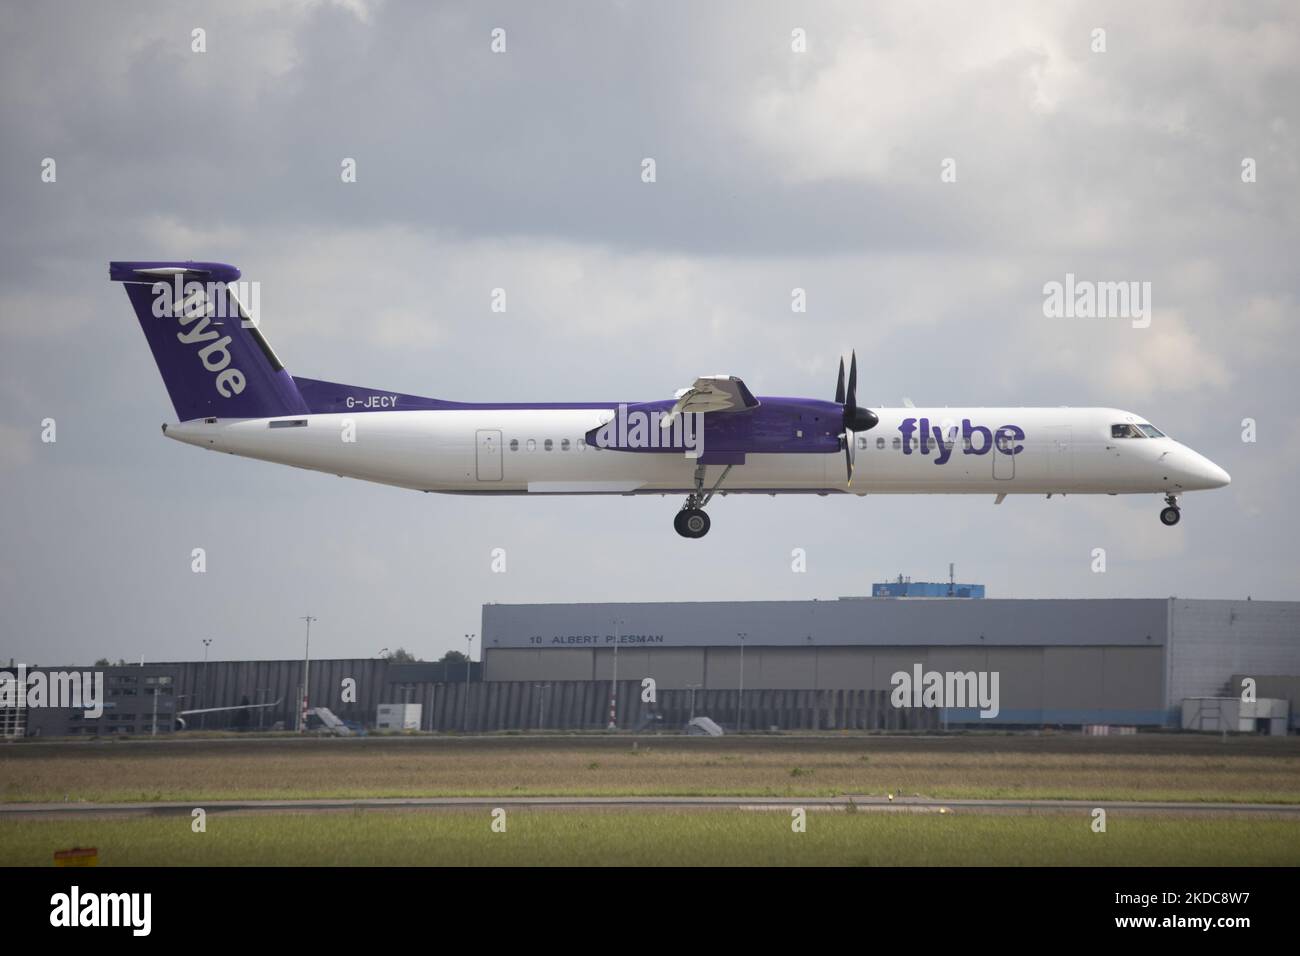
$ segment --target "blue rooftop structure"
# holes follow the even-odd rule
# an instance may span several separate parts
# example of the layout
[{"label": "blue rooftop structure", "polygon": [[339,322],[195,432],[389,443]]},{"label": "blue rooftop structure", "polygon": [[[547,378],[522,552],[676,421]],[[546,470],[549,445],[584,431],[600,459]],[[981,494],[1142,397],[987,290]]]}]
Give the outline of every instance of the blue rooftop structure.
[{"label": "blue rooftop structure", "polygon": [[872,588],[872,596],[882,598],[974,598],[981,599],[985,597],[985,586],[981,584],[956,583],[955,581],[943,582],[915,582],[900,574],[896,580],[874,584]]}]

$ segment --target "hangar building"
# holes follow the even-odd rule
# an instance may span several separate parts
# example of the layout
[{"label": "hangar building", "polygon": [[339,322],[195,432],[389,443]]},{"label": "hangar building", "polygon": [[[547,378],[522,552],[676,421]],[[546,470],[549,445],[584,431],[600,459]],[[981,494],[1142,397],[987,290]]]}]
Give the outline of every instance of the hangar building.
[{"label": "hangar building", "polygon": [[610,681],[617,646],[619,681],[653,677],[658,688],[839,691],[892,689],[891,675],[921,666],[923,671],[999,673],[1000,710],[996,718],[980,721],[975,708],[949,709],[947,722],[1025,726],[1098,724],[1177,727],[1185,698],[1240,695],[1240,677],[1255,676],[1262,695],[1290,697],[1291,727],[1297,726],[1300,661],[1300,602],[1164,599],[1047,600],[844,598],[806,601],[485,605],[481,617],[486,681]]},{"label": "hangar building", "polygon": [[[598,729],[608,726],[611,704],[623,730],[679,729],[693,716],[709,716],[727,729],[924,730],[946,726],[1021,727],[1104,725],[1179,728],[1186,700],[1199,715],[1192,728],[1214,729],[1248,677],[1260,698],[1281,699],[1290,728],[1300,727],[1300,602],[1192,600],[958,600],[910,597],[805,601],[523,605],[486,605],[482,612],[483,662],[470,665],[362,659],[313,660],[310,701],[347,721],[373,728],[381,705],[419,705],[418,730],[442,732]],[[0,692],[0,736],[134,735],[170,732],[181,716],[192,729],[268,730],[294,726],[304,665],[300,660],[194,661],[88,668],[105,676],[103,717],[94,720],[70,708],[6,706]],[[998,674],[998,716],[981,720],[975,707],[896,708],[891,700],[894,674],[919,670],[924,674]],[[1232,732],[1261,732],[1256,708],[1253,727],[1230,717]],[[644,677],[655,678],[657,699],[642,700]],[[1270,708],[1269,733],[1285,726]],[[619,681],[612,683],[616,645]]]}]

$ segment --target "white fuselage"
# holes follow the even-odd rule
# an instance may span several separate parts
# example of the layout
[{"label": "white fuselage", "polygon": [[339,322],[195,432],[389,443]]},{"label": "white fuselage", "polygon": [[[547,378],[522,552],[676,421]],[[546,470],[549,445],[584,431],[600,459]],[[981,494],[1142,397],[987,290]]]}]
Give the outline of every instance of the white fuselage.
[{"label": "white fuselage", "polygon": [[[376,411],[357,414],[315,414],[275,419],[209,419],[164,426],[168,437],[217,451],[422,491],[481,494],[585,494],[688,493],[695,487],[696,460],[678,452],[634,452],[592,447],[583,440],[588,431],[607,422],[616,411],[612,404],[608,409],[467,407],[443,410]],[[847,483],[844,454],[750,454],[726,476],[723,493],[875,493],[1070,494],[1178,493],[1227,485],[1229,475],[1202,455],[1170,438],[1114,438],[1111,426],[1144,421],[1131,413],[1104,408],[879,408],[879,425],[856,436],[854,481]],[[991,448],[979,432],[969,444],[963,438],[963,422],[988,429],[996,438]],[[707,465],[705,484],[715,481],[725,466]],[[923,448],[918,423],[924,418],[929,427]]]}]

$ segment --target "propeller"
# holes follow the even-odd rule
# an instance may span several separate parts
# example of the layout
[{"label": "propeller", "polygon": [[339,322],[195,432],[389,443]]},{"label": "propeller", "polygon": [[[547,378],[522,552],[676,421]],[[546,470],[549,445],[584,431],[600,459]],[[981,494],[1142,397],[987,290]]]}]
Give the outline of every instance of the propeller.
[{"label": "propeller", "polygon": [[855,432],[869,430],[879,423],[878,416],[870,410],[856,406],[856,390],[857,372],[856,353],[854,349],[851,358],[846,390],[844,361],[840,359],[835,402],[843,406],[842,423],[844,428],[840,435],[844,443],[846,463],[847,481],[851,486],[855,459]]}]

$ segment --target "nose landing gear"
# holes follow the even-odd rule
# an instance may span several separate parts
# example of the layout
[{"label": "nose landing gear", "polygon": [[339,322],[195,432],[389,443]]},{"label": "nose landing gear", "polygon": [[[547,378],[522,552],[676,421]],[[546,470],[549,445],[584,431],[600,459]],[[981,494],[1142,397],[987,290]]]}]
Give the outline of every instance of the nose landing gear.
[{"label": "nose landing gear", "polygon": [[674,527],[678,534],[687,538],[702,538],[709,532],[711,522],[704,509],[722,484],[733,466],[727,465],[713,486],[705,494],[703,485],[706,466],[701,463],[696,466],[694,478],[695,490],[687,496],[685,505],[674,518]]},{"label": "nose landing gear", "polygon": [[1179,523],[1181,515],[1177,502],[1177,496],[1171,494],[1166,496],[1165,500],[1168,506],[1160,512],[1160,519],[1163,524],[1171,527]]}]

